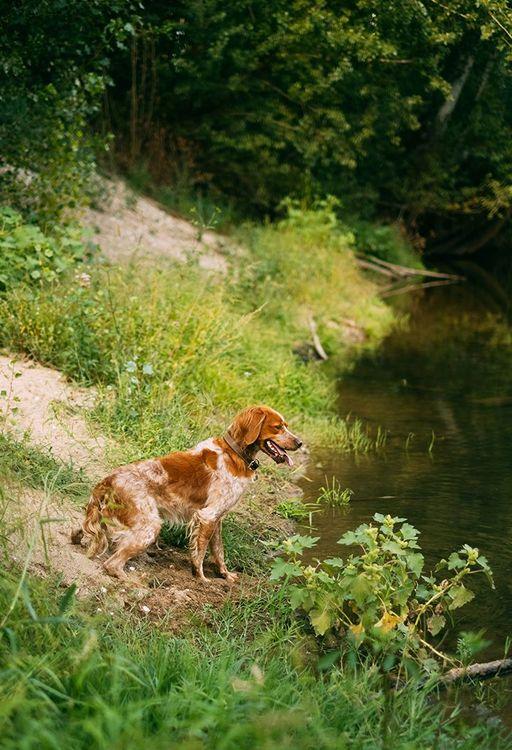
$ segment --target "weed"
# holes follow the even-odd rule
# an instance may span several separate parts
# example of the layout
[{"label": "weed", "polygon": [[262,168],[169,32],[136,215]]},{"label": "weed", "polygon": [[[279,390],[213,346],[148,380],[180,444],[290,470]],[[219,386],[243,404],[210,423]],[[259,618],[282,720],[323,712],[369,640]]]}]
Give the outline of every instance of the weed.
[{"label": "weed", "polygon": [[42,450],[30,444],[27,439],[18,439],[4,431],[0,436],[0,480],[13,479],[25,486],[40,489],[45,489],[51,492],[63,493],[75,499],[80,500],[84,499],[90,490],[90,482],[83,472],[53,456],[50,452]]},{"label": "weed", "polygon": [[92,249],[83,242],[83,231],[76,227],[55,227],[51,235],[45,234],[35,225],[24,222],[21,214],[7,207],[0,207],[0,293],[22,282],[31,284],[55,280],[66,272],[73,269],[80,263],[92,256]]},{"label": "weed", "polygon": [[411,441],[414,439],[415,435],[413,432],[409,432],[405,442],[405,450],[408,451]]},{"label": "weed", "polygon": [[326,484],[320,488],[318,499],[318,503],[332,507],[343,507],[348,505],[354,493],[350,488],[343,488],[337,478],[333,476],[330,482],[326,478]]},{"label": "weed", "polygon": [[319,511],[318,503],[305,503],[299,498],[290,498],[279,503],[276,507],[276,512],[285,519],[297,520],[298,521],[307,518],[311,518],[312,514]]},{"label": "weed", "polygon": [[[278,558],[274,563],[270,579],[294,580],[288,588],[291,606],[305,611],[316,634],[336,633],[345,647],[370,650],[389,669],[395,660],[409,668],[412,662],[418,662],[428,673],[439,670],[437,659],[449,660],[448,656],[440,653],[427,637],[435,637],[446,627],[453,612],[472,600],[475,594],[467,585],[468,578],[476,574],[484,574],[494,588],[491,570],[486,559],[478,550],[467,545],[439,562],[434,571],[445,570],[442,581],[433,574],[423,575],[424,560],[417,541],[418,531],[402,518],[395,518],[377,513],[373,516],[378,525],[362,524],[355,530],[344,534],[338,544],[359,547],[360,552],[349,556],[347,560],[331,558],[318,563],[316,567],[303,564],[300,559],[303,551],[314,546],[318,538],[296,535],[283,542],[282,548],[288,559]],[[465,638],[463,649],[467,653],[470,641]]]},{"label": "weed", "polygon": [[428,451],[429,455],[432,455],[434,446],[436,440],[436,436],[433,430],[432,429],[431,435],[431,439],[428,447]]}]

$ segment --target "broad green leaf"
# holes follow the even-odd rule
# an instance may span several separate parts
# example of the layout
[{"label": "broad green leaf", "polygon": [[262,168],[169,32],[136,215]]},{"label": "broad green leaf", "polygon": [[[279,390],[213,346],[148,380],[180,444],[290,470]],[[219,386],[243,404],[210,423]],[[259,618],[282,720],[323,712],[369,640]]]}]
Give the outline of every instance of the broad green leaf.
[{"label": "broad green leaf", "polygon": [[416,598],[421,601],[426,601],[431,597],[433,592],[424,585],[423,584],[419,584],[416,589],[415,594]]},{"label": "broad green leaf", "polygon": [[372,585],[365,574],[361,573],[354,579],[348,591],[353,597],[356,603],[360,606],[364,604],[367,597],[372,591]]},{"label": "broad green leaf", "polygon": [[404,522],[400,530],[404,540],[409,540],[416,539],[419,533],[413,526],[406,522]]},{"label": "broad green leaf", "polygon": [[402,548],[398,542],[391,540],[386,540],[382,545],[382,549],[390,552],[396,555],[402,556],[406,554],[406,549]]},{"label": "broad green leaf", "polygon": [[302,575],[302,569],[298,564],[284,560],[283,558],[276,558],[272,567],[270,575],[270,580],[276,580],[285,576],[297,577]]},{"label": "broad green leaf", "polygon": [[298,586],[290,586],[290,604],[293,609],[298,609],[296,608],[302,607],[308,610],[312,604],[311,596],[308,590],[302,587]]},{"label": "broad green leaf", "polygon": [[446,618],[442,615],[433,614],[427,621],[427,626],[432,636],[436,636],[444,627],[446,623]]},{"label": "broad green leaf", "polygon": [[348,546],[354,545],[358,543],[359,537],[352,531],[348,531],[339,539],[337,543]]},{"label": "broad green leaf", "polygon": [[466,562],[462,560],[457,552],[453,552],[449,557],[447,562],[447,566],[449,570],[454,570],[461,569],[466,566]]},{"label": "broad green leaf", "polygon": [[461,585],[455,587],[450,590],[449,594],[452,599],[449,609],[452,610],[459,608],[463,606],[472,600],[475,596],[473,592],[461,584]]},{"label": "broad green leaf", "polygon": [[406,557],[407,564],[410,569],[415,575],[416,577],[420,576],[423,568],[424,562],[424,556],[420,553],[414,553],[409,552]]},{"label": "broad green leaf", "polygon": [[326,608],[322,610],[316,609],[310,611],[309,616],[310,621],[317,634],[324,635],[331,626],[332,624],[332,613]]},{"label": "broad green leaf", "polygon": [[304,549],[313,547],[320,537],[313,537],[307,536],[295,535],[283,541],[282,547],[285,552],[289,554],[301,554]]}]

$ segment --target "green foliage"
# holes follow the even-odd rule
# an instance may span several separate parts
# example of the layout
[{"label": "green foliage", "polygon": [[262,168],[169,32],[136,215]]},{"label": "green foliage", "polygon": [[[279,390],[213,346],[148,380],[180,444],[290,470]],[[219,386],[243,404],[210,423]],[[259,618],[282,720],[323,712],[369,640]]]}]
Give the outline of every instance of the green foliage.
[{"label": "green foliage", "polygon": [[[49,219],[82,201],[85,183],[94,170],[94,151],[105,151],[111,131],[115,133],[117,162],[128,171],[148,170],[170,203],[173,195],[201,194],[200,229],[217,218],[209,201],[222,195],[251,215],[273,213],[286,195],[312,202],[317,196],[336,195],[345,210],[369,218],[378,210],[394,221],[398,215],[414,232],[427,230],[435,219],[439,238],[451,240],[454,229],[467,225],[469,234],[485,222],[507,217],[512,199],[508,176],[511,158],[510,35],[511,12],[506,0],[478,3],[462,0],[452,4],[352,0],[342,6],[326,0],[261,2],[256,6],[248,0],[228,8],[218,0],[141,4],[126,0],[68,3],[64,14],[59,0],[21,0],[5,10],[0,38],[3,65],[0,89],[2,158],[0,184],[3,200],[31,215]],[[392,230],[376,230],[375,242],[385,256],[404,260],[405,245],[396,256]],[[188,211],[188,198],[178,201]]]},{"label": "green foliage", "polygon": [[305,503],[299,498],[292,498],[281,501],[276,507],[276,511],[282,518],[300,521],[307,518],[311,518],[312,514],[320,510],[317,503]]},{"label": "green foliage", "polygon": [[421,263],[406,234],[405,227],[397,225],[377,224],[362,220],[354,219],[349,223],[355,235],[355,245],[357,250],[365,255],[372,255],[389,262],[410,267],[421,268]]},{"label": "green foliage", "polygon": [[[375,445],[360,423],[347,424],[335,417],[335,393],[329,371],[314,362],[303,362],[293,352],[297,339],[308,340],[310,335],[306,311],[308,307],[320,322],[341,320],[345,314],[368,322],[369,341],[379,338],[391,323],[392,315],[374,296],[375,288],[361,277],[342,233],[331,238],[323,221],[308,213],[306,228],[284,225],[245,231],[253,243],[248,262],[237,262],[243,269],[223,278],[205,275],[191,263],[172,267],[108,269],[99,264],[89,265],[87,284],[69,274],[33,286],[25,283],[8,289],[0,301],[0,344],[28,353],[37,360],[54,366],[79,382],[100,385],[96,415],[108,432],[122,437],[129,457],[159,453],[189,445],[195,440],[222,429],[234,411],[252,402],[269,402],[289,416],[316,425],[315,435],[342,448],[369,450]],[[321,328],[331,334],[326,340],[333,354],[343,352],[337,329]],[[306,245],[319,267],[310,271],[303,251]]]},{"label": "green foliage", "polygon": [[[291,624],[279,592],[264,591],[216,611],[212,608],[197,616],[194,625],[179,636],[173,634],[174,614],[170,613],[169,632],[129,613],[115,608],[102,594],[89,603],[75,598],[72,589],[61,590],[52,580],[27,578],[11,611],[20,580],[13,571],[0,577],[0,611],[2,615],[0,702],[2,706],[1,750],[71,747],[76,750],[144,747],[148,750],[264,748],[268,750],[331,750],[344,747],[361,749],[381,747],[385,722],[396,750],[441,746],[450,750],[509,749],[511,741],[495,723],[481,721],[467,725],[457,713],[436,702],[430,689],[412,684],[395,692],[390,713],[378,671],[362,664],[357,670],[335,666],[319,676],[311,644],[303,639],[297,626]],[[83,612],[89,606],[94,615]]]},{"label": "green foliage", "polygon": [[[43,233],[37,225],[24,223],[21,214],[7,207],[0,207],[0,291],[4,292],[22,282],[31,283],[56,281],[58,277],[74,268],[92,254],[92,250],[84,244],[81,231],[77,228],[68,227],[62,228],[56,227],[51,235]],[[86,280],[86,274],[82,279]]]},{"label": "green foliage", "polygon": [[122,46],[128,32],[122,19],[129,16],[133,5],[131,0],[99,0],[89,3],[71,2],[64,5],[58,0],[21,0],[15,3],[8,3],[3,10],[0,34],[0,54],[3,62],[0,83],[0,141],[2,145],[0,163],[0,201],[15,206],[29,217],[52,222],[66,209],[73,208],[84,199],[84,188],[94,169],[94,146],[105,145],[105,139],[94,138],[90,131],[91,118],[97,111],[108,80],[108,51]]},{"label": "green foliage", "polygon": [[[508,168],[511,160],[510,34],[511,12],[506,0],[415,3],[405,0],[339,3],[301,0],[253,3],[246,0],[228,8],[218,0],[196,1],[153,6],[140,14],[131,48],[114,56],[112,70],[115,87],[109,97],[109,117],[127,162],[141,154],[157,182],[180,185],[184,175],[198,189],[222,191],[249,212],[272,213],[282,198],[291,195],[297,198],[336,195],[346,209],[371,218],[377,209],[393,220],[399,215],[415,232],[436,218],[440,234],[462,225],[480,226],[484,220],[506,215],[511,203]],[[155,80],[158,91],[164,92],[155,114]],[[383,234],[382,242],[389,247],[389,232]]]},{"label": "green foliage", "polygon": [[283,578],[295,580],[287,587],[292,607],[304,609],[316,634],[322,636],[329,632],[335,633],[352,647],[365,649],[380,655],[389,664],[389,657],[399,655],[406,663],[411,660],[417,661],[428,671],[437,670],[437,662],[432,658],[439,654],[429,641],[429,635],[435,637],[447,626],[447,617],[473,599],[474,593],[467,585],[467,579],[474,574],[485,574],[493,586],[492,575],[486,559],[478,550],[467,545],[438,564],[436,571],[448,569],[442,581],[433,574],[423,574],[424,559],[417,541],[418,531],[402,518],[394,518],[377,513],[373,516],[378,525],[366,524],[344,534],[338,544],[360,547],[360,554],[352,554],[345,560],[339,557],[327,559],[315,566],[304,564],[300,559],[303,551],[315,545],[317,538],[293,536],[281,545],[288,558],[277,558],[270,576],[272,580]]}]

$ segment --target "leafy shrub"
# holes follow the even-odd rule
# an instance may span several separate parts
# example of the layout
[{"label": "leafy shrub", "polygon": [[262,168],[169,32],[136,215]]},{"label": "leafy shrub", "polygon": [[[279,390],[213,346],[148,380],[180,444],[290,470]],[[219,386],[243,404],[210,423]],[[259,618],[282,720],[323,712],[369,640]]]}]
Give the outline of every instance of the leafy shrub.
[{"label": "leafy shrub", "polygon": [[405,658],[421,662],[427,669],[436,667],[430,656],[437,653],[428,640],[428,634],[435,636],[444,629],[453,611],[473,600],[474,592],[466,586],[467,577],[483,572],[493,586],[492,574],[485,557],[481,556],[478,549],[466,545],[438,564],[435,571],[448,569],[447,577],[440,580],[433,574],[423,575],[424,560],[417,541],[418,531],[403,519],[376,513],[374,519],[378,525],[366,524],[344,534],[338,543],[348,546],[360,546],[360,554],[351,554],[345,561],[339,557],[327,559],[315,566],[304,564],[300,559],[303,551],[314,546],[318,538],[295,535],[284,542],[282,548],[288,559],[276,558],[270,579],[297,579],[288,589],[291,605],[305,612],[317,635],[322,636],[329,632],[349,642],[353,646],[387,654],[400,654]]},{"label": "leafy shrub", "polygon": [[102,135],[90,133],[90,122],[98,111],[108,82],[109,50],[120,47],[133,28],[125,23],[131,15],[132,3],[128,0],[96,0],[90,3],[72,3],[65,6],[58,0],[46,0],[42,3],[30,0],[4,5],[0,33],[0,54],[2,61],[2,85],[0,129],[0,193],[2,202],[13,206],[32,219],[54,221],[64,212],[84,202],[84,191],[95,170],[95,151],[106,147],[107,139]]},{"label": "leafy shrub", "polygon": [[43,233],[37,225],[25,223],[21,214],[8,207],[0,207],[0,291],[4,291],[22,282],[55,281],[60,275],[74,267],[93,252],[83,244],[80,231],[69,227],[57,228],[52,236]]}]

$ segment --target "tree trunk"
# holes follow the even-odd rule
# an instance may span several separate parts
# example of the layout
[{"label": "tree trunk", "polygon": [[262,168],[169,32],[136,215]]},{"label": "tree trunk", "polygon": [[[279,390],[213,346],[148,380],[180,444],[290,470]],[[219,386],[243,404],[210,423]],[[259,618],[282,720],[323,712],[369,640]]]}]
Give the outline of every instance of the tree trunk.
[{"label": "tree trunk", "polygon": [[450,96],[448,97],[440,108],[437,115],[437,126],[439,131],[442,132],[445,128],[448,120],[456,107],[461,94],[470,72],[474,64],[475,60],[474,56],[470,55],[467,60],[463,72],[452,85]]}]

